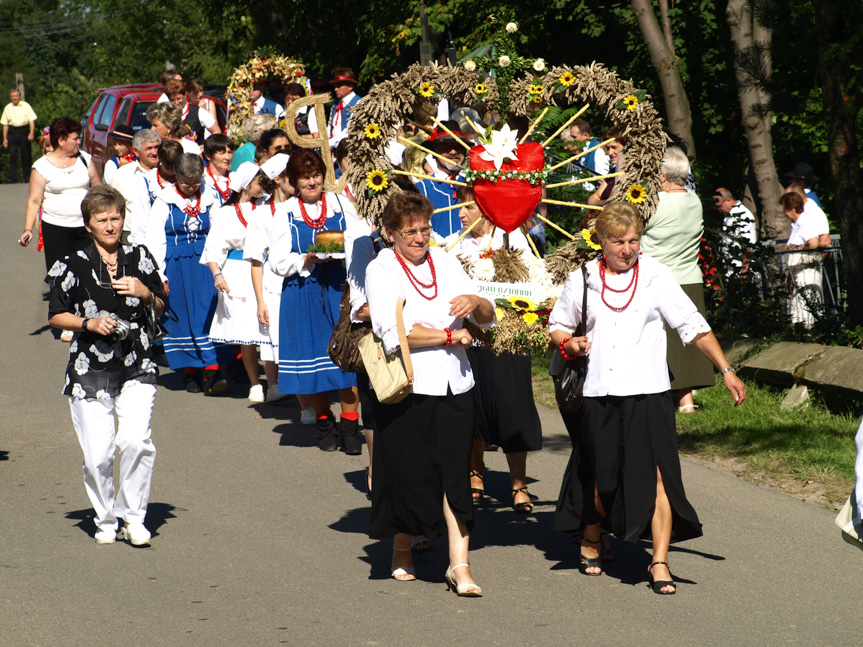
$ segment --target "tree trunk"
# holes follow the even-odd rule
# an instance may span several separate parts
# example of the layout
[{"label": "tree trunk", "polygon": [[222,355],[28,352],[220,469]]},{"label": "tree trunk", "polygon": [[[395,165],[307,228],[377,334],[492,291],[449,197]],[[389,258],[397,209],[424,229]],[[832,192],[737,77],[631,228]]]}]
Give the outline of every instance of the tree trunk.
[{"label": "tree trunk", "polygon": [[848,43],[856,42],[852,31],[859,28],[862,11],[856,3],[835,5],[829,0],[822,0],[815,5],[818,29],[819,58],[829,153],[835,192],[832,214],[839,222],[843,257],[848,313],[853,324],[863,324],[863,272],[863,218],[863,176],[855,124],[860,105],[858,91],[854,89],[852,66],[859,64],[859,56]]},{"label": "tree trunk", "polygon": [[[693,161],[696,157],[695,143],[692,134],[692,116],[689,102],[683,84],[679,68],[680,60],[669,45],[672,41],[671,33],[663,34],[650,0],[631,0],[631,5],[649,52],[652,63],[658,74],[663,93],[668,122],[669,131],[682,138],[688,148],[688,155]],[[666,12],[663,16],[663,22],[670,27],[670,22]]]},{"label": "tree trunk", "polygon": [[[752,74],[741,63],[741,57],[756,52],[759,45],[768,52],[772,36],[771,31],[758,25],[752,14],[749,0],[729,0],[725,11],[735,49],[735,67],[742,120],[748,143],[750,158],[758,189],[757,199],[761,214],[762,233],[769,237],[785,238],[790,231],[790,224],[777,201],[783,192],[778,176],[773,155],[771,120],[772,113],[758,114],[754,108],[759,105],[769,105],[770,95]],[[769,77],[771,63],[769,55],[762,57],[762,62]]]}]

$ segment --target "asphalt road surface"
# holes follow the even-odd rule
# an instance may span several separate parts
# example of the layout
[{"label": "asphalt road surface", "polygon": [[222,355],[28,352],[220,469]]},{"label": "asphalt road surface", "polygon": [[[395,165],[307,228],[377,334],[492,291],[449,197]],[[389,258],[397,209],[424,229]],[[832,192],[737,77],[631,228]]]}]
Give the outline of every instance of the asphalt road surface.
[{"label": "asphalt road surface", "polygon": [[841,541],[832,513],[686,460],[682,463],[686,489],[704,525],[705,537],[673,546],[669,561],[680,583],[677,596],[656,596],[645,586],[649,544],[614,544],[618,558],[601,578],[584,577],[576,569],[577,549],[569,536],[550,531],[555,501],[570,445],[557,412],[541,408],[545,448],[529,457],[530,488],[539,503],[531,516],[512,513],[504,454],[486,453],[488,501],[478,509],[471,554],[472,570],[486,597],[464,600],[445,590],[446,542],[436,538],[433,551],[415,560],[420,581],[405,584],[389,578],[390,542],[371,541],[367,535],[369,505],[363,493],[367,458],[318,451],[313,428],[299,425],[297,401],[251,406],[244,385],[233,383],[224,398],[186,394],[179,376],[164,370],[156,401],[152,432],[158,452],[147,524],[153,533],[152,547],[137,549],[124,543],[96,546],[91,509],[82,484],[81,459],[66,398],[60,394],[69,349],[47,325],[43,255],[15,244],[22,228],[26,186],[0,186],[0,340],[0,646],[78,646],[458,645],[849,645],[860,639],[856,625],[863,599],[863,553]]}]

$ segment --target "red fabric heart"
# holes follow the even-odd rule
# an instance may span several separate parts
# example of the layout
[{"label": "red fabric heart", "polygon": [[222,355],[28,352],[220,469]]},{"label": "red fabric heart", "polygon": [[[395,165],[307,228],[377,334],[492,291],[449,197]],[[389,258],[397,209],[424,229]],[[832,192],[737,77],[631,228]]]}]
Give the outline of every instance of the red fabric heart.
[{"label": "red fabric heart", "polygon": [[[478,206],[493,224],[509,233],[515,230],[533,214],[541,199],[542,184],[534,185],[525,180],[499,179],[494,182],[483,179],[474,179],[472,186]],[[519,144],[516,150],[517,161],[504,162],[501,167],[501,172],[516,171],[524,173],[543,170],[544,164],[544,150],[538,142]],[[470,168],[475,171],[495,171],[494,162],[482,160],[479,156],[485,150],[483,146],[477,146],[470,151]]]}]

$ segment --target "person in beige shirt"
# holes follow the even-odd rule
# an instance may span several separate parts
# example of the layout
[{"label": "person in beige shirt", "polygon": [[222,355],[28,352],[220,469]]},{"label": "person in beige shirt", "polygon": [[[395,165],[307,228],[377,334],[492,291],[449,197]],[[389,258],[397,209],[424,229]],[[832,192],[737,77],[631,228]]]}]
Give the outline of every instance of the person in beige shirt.
[{"label": "person in beige shirt", "polygon": [[17,89],[10,90],[10,103],[6,105],[0,117],[3,131],[3,147],[9,150],[9,183],[18,183],[17,163],[20,150],[23,181],[29,183],[30,171],[32,163],[31,143],[34,139],[36,114],[28,103],[22,100],[21,94]]}]

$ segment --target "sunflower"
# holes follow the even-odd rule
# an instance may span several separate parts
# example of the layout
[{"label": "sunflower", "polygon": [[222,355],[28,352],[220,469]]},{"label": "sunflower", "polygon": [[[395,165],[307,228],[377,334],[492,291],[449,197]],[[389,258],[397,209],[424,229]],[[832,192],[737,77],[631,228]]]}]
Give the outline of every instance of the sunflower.
[{"label": "sunflower", "polygon": [[626,194],[626,200],[633,204],[640,204],[646,201],[646,191],[645,187],[639,184],[635,184],[630,186]]},{"label": "sunflower", "polygon": [[428,82],[424,82],[420,84],[419,92],[423,97],[428,98],[432,97],[435,92],[435,87]]},{"label": "sunflower", "polygon": [[519,297],[511,297],[506,300],[509,302],[513,309],[523,312],[529,312],[536,309],[537,307],[536,303],[529,299],[523,299]]},{"label": "sunflower", "polygon": [[582,229],[581,234],[581,238],[591,249],[598,250],[602,249],[600,245],[594,242],[593,237],[595,233],[595,229],[587,230],[589,229]]},{"label": "sunflower", "polygon": [[381,133],[380,127],[376,123],[372,123],[367,125],[364,129],[364,133],[366,137],[373,140],[379,137]]},{"label": "sunflower", "polygon": [[537,104],[542,103],[542,95],[534,95],[532,101]]},{"label": "sunflower", "polygon": [[575,81],[575,76],[568,70],[563,72],[560,76],[559,81],[563,86],[568,87],[572,85]]},{"label": "sunflower", "polygon": [[380,192],[388,186],[388,182],[386,174],[383,171],[375,169],[368,173],[366,181],[368,188],[378,192]]},{"label": "sunflower", "polygon": [[542,85],[536,85],[532,84],[529,88],[529,94],[534,95],[541,94],[543,93],[543,89]]},{"label": "sunflower", "polygon": [[529,325],[533,325],[539,318],[538,314],[531,312],[527,312],[522,315],[522,319]]},{"label": "sunflower", "polygon": [[638,105],[639,102],[637,97],[634,95],[629,95],[622,100],[628,111],[634,111]]},{"label": "sunflower", "polygon": [[480,83],[475,86],[474,90],[477,96],[483,96],[489,92],[488,86],[482,83]]}]

